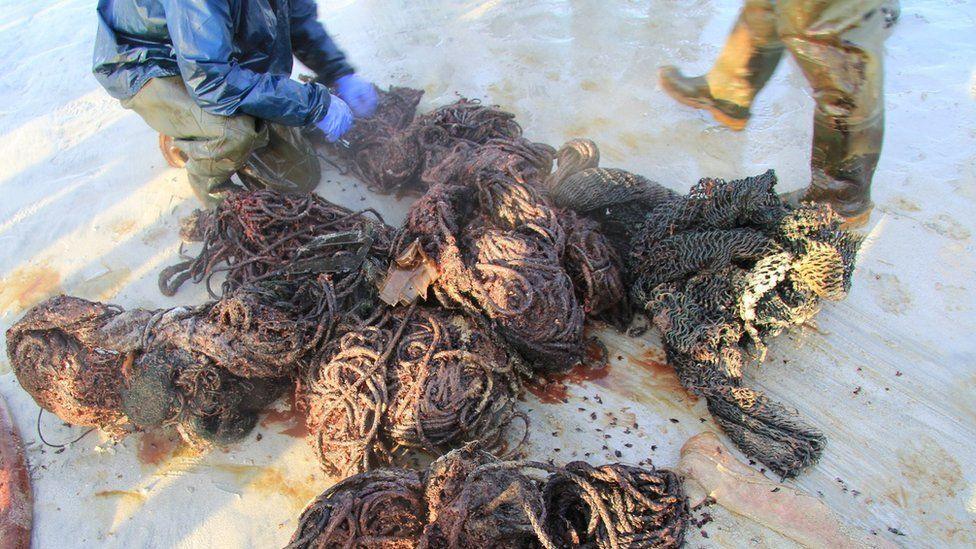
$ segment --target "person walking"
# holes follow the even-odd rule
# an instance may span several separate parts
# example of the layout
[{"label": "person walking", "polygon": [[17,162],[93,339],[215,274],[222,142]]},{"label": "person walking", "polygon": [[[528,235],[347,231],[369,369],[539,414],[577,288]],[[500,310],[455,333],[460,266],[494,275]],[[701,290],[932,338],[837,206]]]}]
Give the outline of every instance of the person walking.
[{"label": "person walking", "polygon": [[844,220],[844,228],[856,228],[867,223],[872,209],[871,183],[881,152],[884,129],[883,74],[882,51],[886,28],[898,18],[882,0],[747,0],[721,53],[709,72],[703,76],[687,77],[674,66],[661,67],[659,74],[662,88],[682,104],[709,111],[719,122],[736,131],[746,128],[755,97],[768,81],[786,51],[793,56],[812,88],[815,102],[810,184],[802,190],[784,195],[789,203],[809,201],[828,203]]}]

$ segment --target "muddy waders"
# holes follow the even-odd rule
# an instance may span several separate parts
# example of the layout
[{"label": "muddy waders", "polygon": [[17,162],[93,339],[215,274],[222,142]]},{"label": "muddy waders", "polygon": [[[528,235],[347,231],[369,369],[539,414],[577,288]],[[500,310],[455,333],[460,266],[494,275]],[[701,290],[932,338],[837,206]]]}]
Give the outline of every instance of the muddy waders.
[{"label": "muddy waders", "polygon": [[190,184],[196,196],[206,207],[211,208],[218,204],[234,186],[229,179],[236,173],[249,184],[285,192],[309,193],[318,185],[321,175],[319,162],[312,146],[301,134],[301,128],[269,123],[248,115],[222,116],[213,115],[200,108],[187,91],[181,77],[152,78],[135,96],[121,101],[123,106],[136,112],[155,130],[172,139],[160,140],[170,163],[178,153],[184,162]]},{"label": "muddy waders", "polygon": [[829,203],[853,228],[866,222],[871,210],[870,185],[880,154],[884,130],[882,57],[885,17],[881,10],[882,0],[747,0],[722,52],[711,70],[702,77],[685,77],[674,67],[661,68],[661,84],[668,93],[684,104],[708,110],[722,123],[735,130],[742,130],[747,123],[754,98],[770,78],[786,49],[792,54],[812,87],[815,104],[811,186],[789,198],[796,202],[813,201]]}]

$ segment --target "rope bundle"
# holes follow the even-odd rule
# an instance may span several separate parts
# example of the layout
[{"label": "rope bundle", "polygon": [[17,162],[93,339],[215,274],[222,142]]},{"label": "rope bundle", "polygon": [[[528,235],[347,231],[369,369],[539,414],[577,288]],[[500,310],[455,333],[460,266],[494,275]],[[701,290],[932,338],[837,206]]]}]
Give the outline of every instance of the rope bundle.
[{"label": "rope bundle", "polygon": [[586,311],[597,317],[613,309],[624,296],[619,261],[609,244],[588,225],[551,207],[535,183],[543,180],[552,168],[552,148],[520,139],[494,139],[481,146],[462,142],[431,171],[432,186],[411,208],[405,227],[394,244],[399,250],[417,241],[441,269],[433,288],[439,302],[491,320],[498,331],[538,370],[566,370],[581,359],[583,323]]},{"label": "rope bundle", "polygon": [[430,181],[430,171],[460,142],[476,145],[484,144],[493,139],[517,139],[523,133],[512,114],[482,104],[475,100],[463,99],[416,117],[416,109],[423,91],[408,88],[392,87],[387,91],[379,91],[379,100],[375,114],[368,119],[360,119],[344,137],[343,143],[328,146],[328,152],[340,165],[365,183],[371,190],[381,193],[425,191]]},{"label": "rope bundle", "polygon": [[[394,247],[400,253],[418,241],[440,270],[433,289],[440,303],[489,320],[538,370],[565,370],[579,361],[582,353],[582,330],[585,315],[620,321],[629,318],[626,306],[621,306],[624,294],[619,256],[592,223],[550,206],[542,188],[552,169],[554,150],[547,145],[526,140],[512,114],[465,98],[408,120],[397,107],[416,95],[411,90],[395,88],[382,94],[377,122],[365,123],[349,140],[349,148],[333,147],[334,157],[370,186],[384,192],[416,189],[425,193],[409,212],[408,220]],[[370,150],[368,157],[356,152]]]},{"label": "rope bundle", "polygon": [[[284,310],[291,318],[312,324],[306,337],[311,341],[310,349],[317,349],[319,343],[327,340],[341,317],[350,314],[369,314],[375,305],[375,281],[386,268],[393,230],[381,221],[377,213],[370,209],[354,212],[331,203],[316,195],[294,196],[268,190],[233,193],[217,209],[207,223],[201,250],[195,257],[167,268],[160,273],[159,285],[163,295],[173,295],[186,280],[205,283],[213,298],[237,289],[245,289]],[[213,290],[211,280],[220,273],[227,273],[219,292]]]},{"label": "rope bundle", "polygon": [[527,420],[514,406],[519,387],[514,369],[515,361],[490,335],[463,317],[428,308],[395,308],[383,310],[365,324],[346,327],[300,378],[297,401],[308,413],[308,425],[313,443],[326,470],[335,475],[345,476],[395,462],[395,457],[414,448],[437,456],[468,441],[476,441],[483,447],[502,452],[507,444],[509,426],[518,418],[527,428]]},{"label": "rope bundle", "polygon": [[537,462],[502,461],[468,445],[436,460],[423,475],[405,469],[382,469],[357,475],[334,486],[313,501],[303,513],[288,548],[335,547],[412,547],[427,548],[470,547],[518,547],[551,549],[571,546],[613,549],[636,547],[680,547],[689,518],[688,506],[678,476],[668,470],[612,464],[595,467],[576,461],[563,467]]},{"label": "rope bundle", "polygon": [[257,413],[281,394],[297,365],[297,357],[308,351],[307,326],[247,292],[235,291],[215,302],[198,307],[157,310],[129,310],[68,296],[56,296],[34,307],[7,332],[8,356],[20,383],[41,407],[72,424],[99,427],[114,436],[174,424],[189,443],[226,443],[242,438],[254,425]]}]

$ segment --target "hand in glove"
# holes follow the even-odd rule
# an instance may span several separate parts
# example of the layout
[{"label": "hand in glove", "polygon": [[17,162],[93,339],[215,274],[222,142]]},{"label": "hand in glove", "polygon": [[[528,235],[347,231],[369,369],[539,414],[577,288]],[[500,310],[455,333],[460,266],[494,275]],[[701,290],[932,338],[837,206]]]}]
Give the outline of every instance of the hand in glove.
[{"label": "hand in glove", "polygon": [[353,122],[353,115],[348,104],[339,97],[332,95],[330,98],[330,104],[328,109],[324,118],[315,125],[324,132],[329,142],[335,142],[350,128]]},{"label": "hand in glove", "polygon": [[350,106],[354,114],[358,117],[368,117],[372,115],[376,108],[378,99],[376,90],[373,84],[361,78],[354,74],[350,74],[338,78],[335,83],[338,95]]}]

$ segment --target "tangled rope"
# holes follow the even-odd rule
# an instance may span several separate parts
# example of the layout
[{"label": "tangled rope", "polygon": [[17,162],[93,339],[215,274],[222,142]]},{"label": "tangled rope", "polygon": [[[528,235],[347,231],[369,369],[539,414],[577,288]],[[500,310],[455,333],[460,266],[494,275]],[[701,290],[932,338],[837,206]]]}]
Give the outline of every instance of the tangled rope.
[{"label": "tangled rope", "polygon": [[[202,248],[196,257],[166,268],[160,273],[159,288],[164,295],[172,296],[185,281],[204,282],[213,298],[242,287],[285,310],[291,318],[312,324],[309,338],[316,341],[325,341],[343,314],[368,314],[376,306],[375,283],[387,265],[393,231],[372,209],[354,212],[331,203],[316,195],[296,196],[268,190],[233,193],[220,205],[206,224]],[[219,292],[213,291],[211,279],[219,273],[227,273]],[[377,219],[370,219],[365,213],[372,213]]]},{"label": "tangled rope", "polygon": [[540,198],[539,191],[517,181],[539,170],[533,159],[535,152],[527,144],[495,144],[482,147],[460,146],[438,167],[444,180],[432,187],[411,209],[403,232],[398,240],[399,247],[417,240],[442,271],[433,288],[440,302],[492,320],[497,329],[539,370],[564,370],[578,362],[581,355],[584,312],[576,297],[573,283],[561,263],[566,241],[565,232],[555,213]]},{"label": "tangled rope", "polygon": [[567,242],[564,265],[574,284],[577,295],[587,316],[604,319],[616,323],[620,329],[626,326],[632,316],[628,304],[621,259],[618,252],[600,230],[599,225],[596,221],[578,215],[570,210],[563,210],[560,215],[567,230]]},{"label": "tangled rope", "polygon": [[328,153],[341,166],[364,182],[371,190],[381,193],[424,191],[430,182],[429,172],[460,142],[476,145],[484,144],[493,139],[518,139],[522,132],[513,115],[492,107],[485,106],[474,100],[463,99],[420,116],[414,116],[423,91],[408,88],[392,87],[387,91],[379,91],[379,102],[375,113],[371,118],[359,120],[344,137],[343,143],[327,146]]},{"label": "tangled rope", "polygon": [[[767,340],[787,328],[808,322],[819,310],[822,299],[841,300],[849,290],[860,237],[840,230],[839,221],[827,206],[788,207],[774,192],[774,172],[735,181],[703,179],[685,196],[679,196],[650,181],[621,171],[597,168],[594,161],[581,161],[579,157],[593,157],[594,144],[569,143],[562,152],[584,170],[558,172],[560,177],[551,179],[553,200],[601,220],[602,226],[611,226],[617,249],[626,249],[631,301],[637,309],[646,311],[662,334],[667,356],[685,387],[704,397],[714,418],[745,453],[759,460],[784,477],[792,477],[818,460],[826,440],[820,431],[799,418],[796,412],[741,384],[743,366],[748,360],[764,358]],[[635,222],[634,202],[646,208],[641,222]]]},{"label": "tangled rope", "polygon": [[298,390],[298,402],[306,411],[311,440],[326,471],[342,477],[393,463],[396,456],[410,450],[420,450],[437,456],[466,442],[477,441],[481,447],[504,452],[513,420],[520,419],[526,428],[522,441],[527,434],[527,418],[516,409],[515,400],[519,388],[515,371],[516,360],[484,330],[463,317],[436,308],[383,308],[368,323],[344,328],[302,375]]},{"label": "tangled rope", "polygon": [[383,193],[406,192],[416,182],[423,157],[418,134],[403,131],[413,122],[417,106],[423,94],[422,90],[392,87],[387,91],[379,91],[379,99],[375,113],[372,117],[359,119],[345,135],[342,143],[326,144],[330,156],[344,169],[363,181],[371,191]]},{"label": "tangled rope", "polygon": [[143,430],[174,424],[189,443],[223,443],[240,439],[254,426],[257,412],[278,397],[287,385],[285,380],[294,374],[298,359],[316,343],[306,337],[314,331],[302,320],[297,320],[251,293],[235,291],[216,301],[198,307],[157,310],[134,309],[127,312],[119,307],[61,295],[37,305],[7,331],[8,356],[18,380],[39,405],[68,423],[97,427],[119,438],[132,430]]},{"label": "tangled rope", "polygon": [[331,547],[354,548],[412,549],[424,527],[423,485],[418,472],[406,469],[380,469],[355,475],[334,485],[316,499],[303,513],[288,548],[320,548]]},{"label": "tangled rope", "polygon": [[680,547],[690,515],[679,477],[669,470],[611,464],[595,467],[577,461],[562,467],[543,463],[502,461],[469,445],[447,454],[433,463],[422,477],[415,472],[402,469],[383,469],[356,475],[327,490],[304,510],[288,548],[333,547],[414,547],[436,549],[454,547],[524,547],[528,548],[591,547],[603,549]]},{"label": "tangled rope", "polygon": [[[539,370],[566,370],[581,359],[584,312],[578,292],[594,315],[604,314],[623,293],[615,258],[598,237],[588,233],[588,226],[570,221],[575,231],[571,253],[567,253],[567,230],[557,211],[548,205],[541,191],[527,181],[545,178],[552,168],[552,148],[520,138],[491,138],[481,145],[474,141],[505,130],[514,135],[516,126],[510,117],[476,115],[485,107],[463,101],[432,113],[431,117],[463,137],[456,139],[453,150],[425,172],[430,188],[411,208],[405,225],[394,245],[400,252],[418,243],[439,268],[439,275],[432,286],[439,303],[491,320],[496,329]],[[616,292],[595,297],[609,281],[617,281]],[[491,122],[492,131],[478,130],[477,123],[482,118]],[[570,272],[578,275],[578,285],[570,276]]]},{"label": "tangled rope", "polygon": [[512,114],[465,98],[414,118],[408,125],[396,105],[414,103],[415,91],[392,87],[381,99],[379,120],[395,120],[365,125],[349,139],[349,148],[332,148],[335,157],[371,187],[387,192],[417,189],[426,192],[412,208],[394,247],[399,255],[418,243],[440,270],[432,288],[440,303],[489,320],[539,370],[566,370],[581,359],[583,319],[585,315],[619,322],[628,318],[619,255],[590,221],[552,207],[544,194],[544,183],[552,171],[554,150],[547,145],[526,140]]}]

